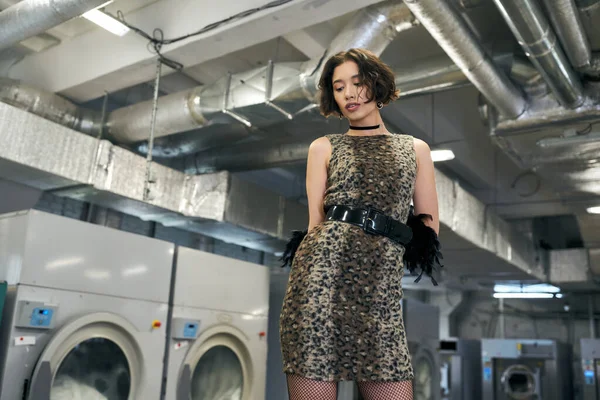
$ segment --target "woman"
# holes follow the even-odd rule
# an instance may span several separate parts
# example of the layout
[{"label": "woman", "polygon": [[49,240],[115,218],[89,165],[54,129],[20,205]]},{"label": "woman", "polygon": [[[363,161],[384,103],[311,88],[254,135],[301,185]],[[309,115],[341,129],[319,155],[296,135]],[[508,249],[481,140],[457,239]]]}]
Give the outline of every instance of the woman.
[{"label": "woman", "polygon": [[[309,148],[306,184],[309,207],[309,227],[297,250],[291,250],[292,267],[280,319],[280,335],[284,366],[291,400],[336,400],[338,380],[355,380],[365,400],[411,400],[413,372],[401,312],[403,264],[406,249],[415,250],[410,246],[412,233],[425,232],[429,235],[428,254],[414,255],[435,260],[439,227],[437,196],[430,149],[426,143],[407,135],[391,134],[383,125],[380,109],[398,98],[393,72],[373,54],[365,49],[352,49],[332,56],[326,63],[319,84],[321,91],[320,109],[324,116],[336,115],[349,120],[349,130],[346,134],[328,135],[315,140]],[[412,199],[418,219],[424,220],[417,232],[403,223],[409,218]],[[431,273],[431,264],[425,272]]]}]

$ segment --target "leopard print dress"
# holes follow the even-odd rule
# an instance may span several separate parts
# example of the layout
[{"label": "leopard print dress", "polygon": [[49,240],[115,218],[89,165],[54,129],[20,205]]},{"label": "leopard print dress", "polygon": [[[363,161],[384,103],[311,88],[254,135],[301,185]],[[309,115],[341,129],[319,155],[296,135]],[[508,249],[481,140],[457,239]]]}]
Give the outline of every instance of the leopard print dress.
[{"label": "leopard print dress", "polygon": [[[359,227],[339,221],[325,221],[314,227],[303,240],[295,255],[280,317],[280,336],[284,372],[322,381],[393,381],[412,380],[414,376],[407,344],[401,308],[404,247],[385,237],[367,234]],[[325,207],[338,204],[360,207],[373,207],[398,220],[405,222],[408,217],[416,176],[416,157],[412,136],[402,135],[352,136],[345,134],[327,135],[332,147],[324,203]]]}]

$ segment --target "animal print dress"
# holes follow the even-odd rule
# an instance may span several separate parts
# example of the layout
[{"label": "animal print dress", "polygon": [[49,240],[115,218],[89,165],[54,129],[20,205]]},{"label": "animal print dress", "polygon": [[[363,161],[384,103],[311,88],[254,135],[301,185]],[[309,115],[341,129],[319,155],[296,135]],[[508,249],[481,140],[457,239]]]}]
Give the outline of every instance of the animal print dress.
[{"label": "animal print dress", "polygon": [[[284,372],[322,381],[399,381],[414,379],[401,310],[404,247],[385,237],[368,234],[359,227],[339,221],[324,221],[310,230],[296,251],[280,318],[280,335]],[[373,207],[402,222],[407,221],[416,175],[416,156],[412,137],[407,135],[352,136],[345,134],[327,135],[332,147],[324,203],[325,207],[338,204],[359,207]]]}]

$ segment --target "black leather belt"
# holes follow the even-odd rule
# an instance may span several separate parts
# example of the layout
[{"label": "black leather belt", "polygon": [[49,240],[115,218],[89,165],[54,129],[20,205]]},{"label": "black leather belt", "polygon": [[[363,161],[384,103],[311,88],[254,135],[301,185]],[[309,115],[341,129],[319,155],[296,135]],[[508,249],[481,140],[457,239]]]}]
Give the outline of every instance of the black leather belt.
[{"label": "black leather belt", "polygon": [[344,222],[361,227],[366,233],[385,236],[398,243],[404,245],[408,244],[411,240],[413,235],[411,228],[405,224],[392,218],[387,216],[377,209],[371,208],[359,208],[342,205],[334,205],[326,208],[326,220],[331,221],[339,221]]}]

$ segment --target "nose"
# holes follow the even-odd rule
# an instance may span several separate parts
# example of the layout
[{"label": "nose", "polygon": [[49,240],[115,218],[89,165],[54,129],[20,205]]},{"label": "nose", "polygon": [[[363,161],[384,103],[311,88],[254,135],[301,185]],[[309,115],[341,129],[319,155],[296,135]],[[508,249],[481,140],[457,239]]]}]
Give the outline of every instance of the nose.
[{"label": "nose", "polygon": [[344,92],[346,100],[355,98],[355,89],[354,85],[347,85]]}]

